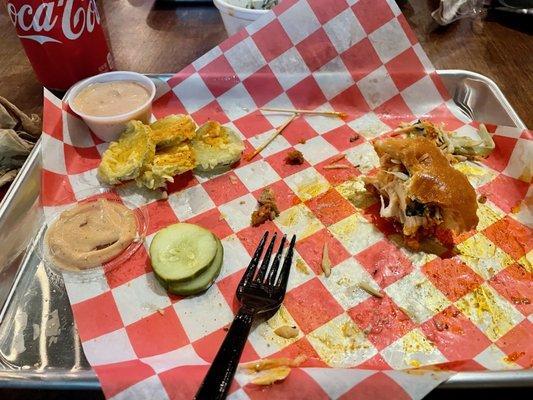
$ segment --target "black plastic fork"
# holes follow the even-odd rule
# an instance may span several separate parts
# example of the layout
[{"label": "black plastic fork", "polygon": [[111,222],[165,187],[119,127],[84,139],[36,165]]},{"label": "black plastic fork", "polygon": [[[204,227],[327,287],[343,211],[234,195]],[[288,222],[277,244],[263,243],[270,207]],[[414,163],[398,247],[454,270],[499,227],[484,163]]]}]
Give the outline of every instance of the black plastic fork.
[{"label": "black plastic fork", "polygon": [[277,235],[273,235],[258,271],[257,270],[269,233],[265,232],[257,248],[249,265],[245,271],[237,289],[236,295],[241,305],[217,354],[195,397],[196,400],[216,400],[225,398],[236,370],[254,318],[259,315],[277,310],[280,306],[284,298],[288,280],[296,237],[293,236],[282,264],[279,274],[278,273],[286,240],[286,235],[282,238],[279,248],[269,269],[269,266]]}]

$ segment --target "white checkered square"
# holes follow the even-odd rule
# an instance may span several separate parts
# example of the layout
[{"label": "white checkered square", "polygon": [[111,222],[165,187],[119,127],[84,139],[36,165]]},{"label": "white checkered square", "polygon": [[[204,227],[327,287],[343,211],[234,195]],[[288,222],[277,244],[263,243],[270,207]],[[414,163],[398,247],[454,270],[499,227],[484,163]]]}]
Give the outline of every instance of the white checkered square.
[{"label": "white checkered square", "polygon": [[86,198],[101,192],[102,190],[101,184],[97,177],[97,169],[93,169],[79,174],[68,175],[68,178],[71,184],[75,194],[77,200],[82,200]]},{"label": "white checkered square", "polygon": [[469,161],[465,161],[454,164],[453,167],[463,173],[468,179],[471,184],[474,188],[478,188],[488,183],[494,179],[498,174],[498,173],[487,167],[483,165]]},{"label": "white checkered square", "polygon": [[89,129],[85,123],[79,118],[67,112],[62,113],[63,123],[64,128],[63,131],[63,141],[67,144],[77,147],[84,148],[94,147],[95,145],[94,141],[91,136]]},{"label": "white checkered square", "polygon": [[153,375],[128,387],[124,390],[110,398],[110,400],[122,400],[139,399],[162,400],[169,400],[169,396],[159,377],[157,375]]},{"label": "white checkered square", "polygon": [[291,40],[293,44],[297,44],[321,27],[320,23],[309,5],[306,1],[299,1],[294,5],[283,13],[278,19]]},{"label": "white checkered square", "polygon": [[519,139],[516,143],[507,166],[504,170],[503,173],[509,176],[527,183],[531,183],[533,176],[533,141],[529,140]]},{"label": "white checkered square", "polygon": [[236,174],[249,191],[254,191],[280,180],[279,176],[273,168],[265,160],[259,160],[234,170]]},{"label": "white checkered square", "polygon": [[495,131],[495,134],[502,136],[504,136],[514,138],[519,138],[523,132],[523,128],[514,127],[502,126],[498,126]]},{"label": "white checkered square", "polygon": [[424,322],[443,310],[451,304],[449,300],[433,285],[419,269],[415,271],[388,286],[385,290],[389,297],[391,297],[397,305],[401,307],[413,320],[420,324]]},{"label": "white checkered square", "polygon": [[[326,393],[329,399],[339,399],[344,394],[361,382],[370,376],[376,373],[376,371],[355,369],[335,368],[304,368],[304,371],[316,381]],[[348,0],[348,3],[355,1],[353,0]]]},{"label": "white checkered square", "polygon": [[245,79],[261,68],[266,65],[266,61],[254,42],[250,37],[248,37],[225,52],[225,55],[228,61],[231,65],[241,81]]},{"label": "white checkered square", "polygon": [[221,271],[216,281],[218,281],[246,267],[250,261],[250,256],[245,248],[235,234],[233,234],[221,240],[224,251],[224,256]]},{"label": "white checkered square", "polygon": [[221,49],[217,46],[201,56],[199,58],[192,62],[192,65],[196,71],[198,71],[210,63],[218,57],[223,54]]},{"label": "white checkered square", "polygon": [[495,222],[501,219],[505,216],[504,212],[491,202],[487,200],[484,204],[479,203],[478,206],[477,213],[479,220],[476,230],[480,231],[484,230]]},{"label": "white checkered square", "polygon": [[366,37],[366,33],[357,19],[356,19],[352,10],[348,8],[333,18],[324,25],[323,28],[331,41],[333,45],[339,54],[345,51]]},{"label": "white checkered square", "polygon": [[338,56],[313,73],[313,75],[323,93],[328,100],[334,97],[350,87],[354,84],[352,77],[339,56]]},{"label": "white checkered square", "polygon": [[361,330],[356,325],[347,314],[341,314],[307,335],[308,340],[320,356],[322,360],[332,367],[339,368],[348,368],[353,367],[371,358],[378,353],[376,349]]},{"label": "white checkered square", "polygon": [[[268,120],[272,127],[277,127],[281,125],[287,121],[290,117],[290,115],[285,113],[278,113],[272,112],[262,111],[263,116]],[[265,105],[265,107],[274,108],[294,108],[292,103],[286,94],[287,93],[283,93],[278,96]]]},{"label": "white checkered square", "polygon": [[349,126],[358,133],[362,135],[368,139],[372,139],[381,135],[382,134],[391,130],[391,128],[380,120],[375,113],[370,112],[352,121],[348,122],[348,126]]},{"label": "white checkered square", "polygon": [[376,108],[397,94],[398,94],[398,90],[385,67],[381,66],[358,81],[357,85],[370,108],[372,109]]},{"label": "white checkered square", "polygon": [[149,357],[141,358],[141,361],[153,368],[156,373],[160,373],[174,368],[179,366],[188,365],[205,365],[208,363],[199,356],[198,355],[191,344],[169,352]]},{"label": "white checkered square", "polygon": [[427,338],[418,327],[405,335],[381,351],[380,353],[388,364],[395,369],[407,369],[416,368],[420,366],[438,364],[448,361],[434,344]]},{"label": "white checkered square", "polygon": [[308,264],[306,263],[297,251],[294,251],[293,262],[293,266],[291,269],[287,286],[287,292],[298,286],[312,279],[315,275]]},{"label": "white checkered square", "polygon": [[257,208],[257,201],[252,194],[247,194],[220,206],[219,209],[224,216],[225,220],[234,232],[237,232],[250,225],[251,220],[250,220],[252,212]]},{"label": "white checkered square", "polygon": [[252,110],[256,108],[255,103],[250,95],[242,83],[240,83],[235,86],[217,98],[217,101],[228,117],[233,120],[237,119],[247,114],[248,110]]},{"label": "white checkered square", "polygon": [[137,358],[125,329],[123,328],[117,330],[90,340],[83,342],[83,347],[85,355],[91,366],[95,366],[115,363],[132,360]]},{"label": "white checkered square", "polygon": [[346,310],[350,309],[370,297],[368,293],[360,288],[358,284],[362,282],[366,283],[373,287],[378,291],[380,290],[378,285],[374,281],[368,272],[351,257],[333,268],[330,276],[326,278],[324,275],[320,275],[320,279],[324,285],[340,305]]},{"label": "white checkered square", "polygon": [[411,46],[409,41],[397,19],[393,19],[388,22],[370,34],[368,35],[369,39],[377,53],[383,63],[386,63],[407,49]]},{"label": "white checkered square", "polygon": [[493,343],[484,350],[475,357],[474,360],[489,370],[495,371],[508,370],[522,369],[521,366],[511,361],[507,360],[507,355]]},{"label": "white checkered square", "polygon": [[312,212],[308,207],[303,204],[299,204],[282,211],[280,214],[274,221],[276,225],[280,228],[280,230],[290,238],[294,235],[297,235],[297,239],[301,240],[315,233],[324,227],[320,221]]},{"label": "white checkered square", "polygon": [[131,181],[123,184],[119,186],[114,189],[119,195],[122,199],[138,207],[159,200],[163,199],[164,195],[162,191],[156,190],[152,190],[145,188],[139,188],[135,182]]},{"label": "white checkered square", "polygon": [[345,151],[346,157],[352,164],[358,166],[358,169],[364,174],[368,173],[371,170],[379,166],[379,158],[372,145],[368,143],[365,143],[349,149]]},{"label": "white checkered square", "polygon": [[[269,144],[265,149],[260,152],[263,157],[267,157],[274,154],[287,149],[291,147],[290,143],[281,135],[277,135],[275,139],[271,142]],[[262,145],[276,133],[273,130],[257,135],[249,139],[249,141],[252,145],[256,149]]]},{"label": "white checkered square", "polygon": [[298,83],[310,75],[310,71],[305,62],[297,50],[293,47],[288,50],[270,62],[269,65],[283,89],[286,90]]},{"label": "white checkered square", "polygon": [[173,88],[173,91],[180,100],[188,112],[189,114],[197,111],[213,101],[215,98],[198,73],[194,73],[188,77]]},{"label": "white checkered square", "polygon": [[178,218],[182,221],[200,214],[215,207],[215,205],[204,188],[200,184],[170,195],[168,198],[168,203]]},{"label": "white checkered square", "polygon": [[338,152],[335,147],[326,140],[321,136],[317,136],[307,140],[305,143],[300,143],[294,146],[304,154],[305,158],[311,165],[315,165],[337,154]]},{"label": "white checkered square", "polygon": [[88,279],[79,273],[66,271],[62,273],[63,278],[70,302],[72,305],[97,296],[98,296],[110,290],[103,269],[100,267],[92,270],[91,279]]},{"label": "white checkered square", "polygon": [[47,154],[50,156],[42,156],[42,168],[57,174],[66,175],[66,169],[64,149],[64,144],[60,141],[53,137],[45,134],[46,135],[42,135],[41,142],[41,150],[42,154]]},{"label": "white checkered square", "polygon": [[246,31],[250,34],[248,35],[252,35],[260,30],[275,20],[276,16],[273,12],[269,12],[269,13],[264,14],[259,18],[255,21],[246,26]]},{"label": "white checkered square", "polygon": [[171,304],[170,300],[165,290],[156,279],[153,273],[149,272],[113,289],[112,293],[123,322],[126,326],[154,313],[159,309],[163,309]]},{"label": "white checkered square", "polygon": [[383,235],[372,223],[368,221],[362,216],[358,214],[354,214],[332,225],[327,229],[339,240],[350,253],[355,254],[367,248],[382,239]]},{"label": "white checkered square", "polygon": [[216,285],[212,285],[205,293],[200,296],[187,297],[177,302],[173,306],[186,333],[191,341],[199,339],[221,328],[233,320],[233,314],[222,294]]},{"label": "white checkered square", "polygon": [[285,181],[292,191],[303,201],[305,201],[317,196],[327,191],[330,187],[329,182],[312,167],[306,169],[298,172],[285,178]]},{"label": "white checkered square", "polygon": [[443,103],[443,99],[429,76],[425,76],[401,92],[402,97],[415,116],[421,117],[427,114]]}]

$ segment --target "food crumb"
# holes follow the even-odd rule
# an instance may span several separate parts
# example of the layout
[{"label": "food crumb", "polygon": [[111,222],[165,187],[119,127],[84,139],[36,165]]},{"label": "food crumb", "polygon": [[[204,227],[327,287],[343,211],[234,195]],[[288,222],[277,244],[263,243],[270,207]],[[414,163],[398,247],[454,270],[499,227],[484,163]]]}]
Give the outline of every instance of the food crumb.
[{"label": "food crumb", "polygon": [[331,262],[329,256],[328,246],[327,242],[325,242],[323,248],[322,259],[321,266],[324,273],[325,277],[329,277],[331,273]]},{"label": "food crumb", "polygon": [[360,135],[356,133],[354,133],[349,139],[350,142],[354,142],[358,140],[360,137]]},{"label": "food crumb", "polygon": [[223,213],[220,213],[220,215],[218,219],[220,221],[224,220],[226,217]]},{"label": "food crumb", "polygon": [[238,179],[233,175],[229,175],[229,179],[232,184],[236,184],[238,181]]},{"label": "food crumb", "polygon": [[274,333],[279,336],[286,339],[291,339],[297,337],[299,333],[299,329],[295,326],[291,326],[285,325],[279,327],[274,330]]},{"label": "food crumb", "polygon": [[520,212],[521,207],[521,203],[520,202],[518,203],[511,208],[511,213],[516,214]]},{"label": "food crumb", "polygon": [[482,204],[486,203],[487,199],[487,196],[483,194],[478,197],[478,201],[481,205]]},{"label": "food crumb", "polygon": [[279,215],[279,211],[278,207],[276,203],[275,196],[273,191],[269,186],[263,190],[258,200],[258,209],[252,213],[251,220],[251,224],[254,228],[262,224],[268,220],[273,220]]},{"label": "food crumb", "polygon": [[302,144],[306,144],[306,140],[307,139],[303,138],[299,140],[299,143]]},{"label": "food crumb", "polygon": [[295,265],[297,270],[306,275],[310,274],[309,273],[302,259],[298,258],[296,261]]},{"label": "food crumb", "polygon": [[165,313],[166,312],[162,309],[157,309],[157,311],[160,315],[164,315]]},{"label": "food crumb", "polygon": [[241,205],[243,205],[247,203],[243,200],[242,200],[238,203]]},{"label": "food crumb", "polygon": [[299,151],[297,150],[293,150],[288,152],[286,157],[285,159],[285,163],[289,165],[299,165],[303,164],[305,160],[304,159],[303,154]]},{"label": "food crumb", "polygon": [[507,362],[514,362],[526,354],[526,353],[522,351],[520,352],[514,352],[510,354],[506,357],[503,359]]}]

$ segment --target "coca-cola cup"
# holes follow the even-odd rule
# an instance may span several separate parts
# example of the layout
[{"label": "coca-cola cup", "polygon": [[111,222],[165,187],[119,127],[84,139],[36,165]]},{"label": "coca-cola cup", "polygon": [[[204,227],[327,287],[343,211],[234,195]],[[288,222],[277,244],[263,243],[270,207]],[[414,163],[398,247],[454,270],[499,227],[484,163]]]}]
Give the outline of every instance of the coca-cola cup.
[{"label": "coca-cola cup", "polygon": [[7,0],[7,11],[10,18],[13,23],[39,81],[48,88],[65,91],[73,84],[86,77],[112,70],[113,62],[101,23],[101,18],[94,0],[59,0],[55,1],[35,0]]},{"label": "coca-cola cup", "polygon": [[[66,100],[69,104],[72,111],[81,117],[86,124],[97,137],[107,142],[113,141],[118,139],[125,128],[128,121],[133,120],[139,120],[147,124],[151,118],[152,102],[156,93],[156,87],[152,80],[144,75],[135,72],[125,71],[117,71],[102,74],[86,79],[73,86],[66,96]],[[125,81],[134,82],[142,86],[148,91],[149,97],[147,101],[141,106],[126,113],[110,116],[99,116],[89,115],[82,112],[76,107],[74,100],[79,93],[88,86],[97,83],[114,82],[117,81]]]}]

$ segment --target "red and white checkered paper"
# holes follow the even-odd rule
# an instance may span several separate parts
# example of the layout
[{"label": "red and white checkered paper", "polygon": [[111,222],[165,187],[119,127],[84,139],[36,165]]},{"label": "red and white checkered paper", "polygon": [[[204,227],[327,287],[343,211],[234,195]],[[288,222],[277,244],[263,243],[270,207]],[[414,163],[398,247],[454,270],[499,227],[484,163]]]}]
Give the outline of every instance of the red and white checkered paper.
[{"label": "red and white checkered paper", "polygon": [[[263,142],[288,116],[256,111],[261,106],[335,110],[349,113],[345,120],[310,115],[297,119],[273,143],[251,162],[242,160],[232,171],[216,176],[180,175],[168,188],[169,198],[126,184],[115,189],[119,196],[142,207],[150,217],[147,244],[121,267],[86,283],[65,273],[65,281],[85,355],[97,373],[107,398],[192,399],[238,307],[234,294],[243,271],[264,230],[297,235],[298,268],[293,268],[281,315],[253,329],[242,357],[243,362],[269,357],[308,355],[308,361],[293,371],[285,381],[266,388],[247,384],[250,377],[238,372],[230,393],[232,399],[322,399],[329,398],[386,399],[420,399],[449,375],[446,371],[415,373],[401,370],[439,364],[445,371],[529,368],[533,362],[531,318],[533,292],[530,261],[533,244],[531,232],[531,133],[520,129],[490,126],[497,150],[482,164],[462,163],[458,166],[488,200],[479,208],[479,229],[457,237],[439,234],[442,244],[456,244],[462,254],[448,259],[399,247],[391,224],[379,217],[379,205],[371,202],[363,209],[354,207],[347,199],[351,180],[379,165],[369,141],[401,123],[425,116],[468,135],[477,124],[464,122],[450,110],[450,98],[394,1],[380,0],[286,0],[272,12],[210,51],[170,79],[153,106],[157,119],[171,113],[190,113],[198,124],[214,118],[241,133],[248,152]],[[98,140],[65,104],[46,91],[44,113],[42,201],[46,215],[71,206],[84,193],[99,188],[95,170],[107,145]],[[167,295],[154,278],[147,255],[146,247],[157,230],[180,220],[207,226],[221,239],[225,252],[223,269],[215,284],[203,295],[187,298]],[[259,194],[266,185],[274,188],[282,215],[255,229],[248,225]],[[320,257],[323,243],[327,241],[334,266],[329,279],[320,274]],[[271,332],[276,326],[288,323],[297,325],[301,333],[294,339],[281,339]],[[379,286],[386,295],[380,300],[352,287],[362,279]],[[287,166],[283,160],[288,150],[300,149],[306,160],[302,166]],[[322,167],[342,152],[352,169],[328,170]],[[348,339],[339,332],[351,326],[357,333]],[[349,141],[355,131],[361,136],[355,141]]]}]

